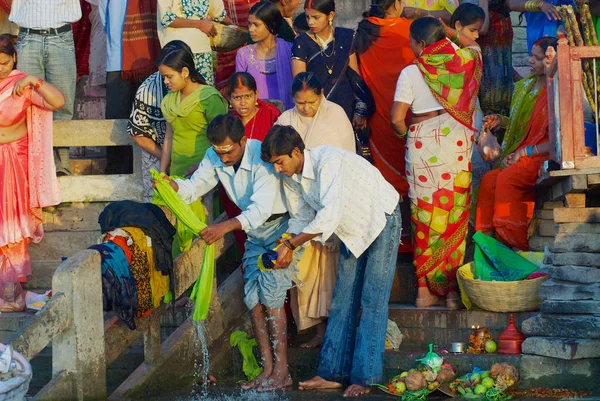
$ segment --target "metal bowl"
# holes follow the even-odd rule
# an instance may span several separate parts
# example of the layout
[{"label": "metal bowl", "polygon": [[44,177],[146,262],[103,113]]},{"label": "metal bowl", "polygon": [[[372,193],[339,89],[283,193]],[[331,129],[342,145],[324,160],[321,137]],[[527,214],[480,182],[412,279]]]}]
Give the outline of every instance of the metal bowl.
[{"label": "metal bowl", "polygon": [[462,342],[453,342],[451,345],[452,352],[455,353],[462,353],[466,352],[466,343]]}]

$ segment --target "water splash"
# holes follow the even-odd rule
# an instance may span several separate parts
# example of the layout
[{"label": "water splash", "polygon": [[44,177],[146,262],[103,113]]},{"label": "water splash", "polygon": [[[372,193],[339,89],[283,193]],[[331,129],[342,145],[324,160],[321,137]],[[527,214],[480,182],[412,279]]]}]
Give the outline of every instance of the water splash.
[{"label": "water splash", "polygon": [[194,341],[195,349],[201,349],[201,358],[196,358],[194,365],[194,386],[192,389],[192,397],[200,397],[200,399],[207,399],[208,395],[208,386],[210,383],[209,379],[210,359],[208,344],[206,321],[201,321],[197,322],[192,320],[196,334]]},{"label": "water splash", "polygon": [[246,391],[240,390],[237,392],[233,392],[226,394],[206,394],[199,397],[193,397],[189,399],[181,400],[178,401],[251,401],[288,401],[289,399],[280,392],[258,392],[254,390]]}]

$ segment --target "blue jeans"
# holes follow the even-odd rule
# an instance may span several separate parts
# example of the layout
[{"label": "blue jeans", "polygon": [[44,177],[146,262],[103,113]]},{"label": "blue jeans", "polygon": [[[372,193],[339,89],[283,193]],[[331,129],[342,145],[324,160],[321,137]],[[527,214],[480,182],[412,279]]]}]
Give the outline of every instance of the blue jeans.
[{"label": "blue jeans", "polygon": [[[59,89],[65,97],[65,104],[61,109],[54,112],[52,117],[56,120],[72,120],[74,113],[74,106],[77,74],[75,56],[75,50],[72,31],[52,35],[41,35],[19,32],[16,49],[18,57],[17,69],[27,74],[36,76],[43,79]],[[69,156],[67,148],[57,148],[59,157],[55,156],[55,160],[58,169],[68,169]]]},{"label": "blue jeans", "polygon": [[[336,282],[324,342],[320,356],[320,362],[316,374],[326,380],[341,383],[349,379],[350,384],[369,385],[381,382],[382,378],[385,343],[388,315],[388,302],[396,268],[397,253],[402,229],[400,210],[397,206],[395,211],[387,217],[386,226],[378,237],[358,259],[342,244]],[[362,312],[357,332],[356,328],[359,310],[362,306]]]}]

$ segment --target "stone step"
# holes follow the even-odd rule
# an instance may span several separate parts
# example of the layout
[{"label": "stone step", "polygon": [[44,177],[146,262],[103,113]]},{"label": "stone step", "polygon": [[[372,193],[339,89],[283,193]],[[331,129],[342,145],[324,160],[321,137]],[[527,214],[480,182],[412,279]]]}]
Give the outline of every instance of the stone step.
[{"label": "stone step", "polygon": [[[565,388],[580,391],[590,391],[597,396],[599,392],[596,381],[600,374],[600,364],[597,359],[565,360],[554,358],[532,355],[504,355],[496,353],[475,355],[471,354],[449,354],[440,354],[456,368],[459,374],[469,373],[475,366],[487,370],[495,363],[510,363],[517,367],[520,377],[517,387],[523,389],[540,387],[551,388]],[[424,345],[419,347],[407,346],[403,344],[398,351],[385,351],[383,382],[400,373],[416,366],[416,359],[424,357],[428,349]],[[288,358],[290,365],[290,370],[294,383],[314,376],[319,363],[319,349],[312,349],[290,348]],[[243,379],[241,358],[236,350],[233,355],[234,375],[235,379]],[[590,398],[596,400],[600,398]]]},{"label": "stone step", "polygon": [[98,218],[100,214],[108,204],[108,202],[93,202],[89,203],[63,203],[56,207],[43,209],[42,215],[45,233],[52,231],[92,231],[99,230]]},{"label": "stone step", "polygon": [[543,252],[545,247],[552,247],[554,243],[554,237],[540,236],[533,236],[528,239],[530,250],[534,252]]},{"label": "stone step", "polygon": [[600,301],[588,300],[563,301],[555,300],[544,300],[541,305],[540,310],[542,313],[565,314],[600,314]]},{"label": "stone step", "polygon": [[564,301],[587,300],[593,300],[600,301],[600,283],[592,284],[582,284],[559,280],[552,278],[542,284],[540,288],[540,297],[544,300],[559,300]]},{"label": "stone step", "polygon": [[600,241],[598,241],[598,234],[593,234],[589,233],[585,234],[580,233],[576,234],[559,233],[554,239],[554,243],[549,246],[551,251],[556,252],[590,252],[595,253],[600,252]]},{"label": "stone step", "polygon": [[600,358],[600,340],[568,338],[536,337],[529,337],[523,342],[522,347],[523,353],[562,359],[569,360],[581,359]]},{"label": "stone step", "polygon": [[23,312],[0,313],[0,343],[6,344],[7,340],[22,326],[32,317],[37,313],[37,311],[31,310],[26,310]]},{"label": "stone step", "polygon": [[541,313],[524,321],[521,327],[521,331],[528,336],[546,336],[551,334],[555,337],[591,339],[600,339],[600,315],[584,315],[562,314],[553,314]]},{"label": "stone step", "polygon": [[38,260],[45,261],[60,260],[64,257],[70,257],[76,253],[87,248],[91,245],[98,243],[100,236],[99,226],[95,231],[53,231],[45,233],[42,241],[38,244],[29,244],[29,252],[31,260]]},{"label": "stone step", "polygon": [[[397,324],[404,336],[403,343],[411,345],[425,345],[431,343],[438,344],[441,349],[449,349],[452,342],[468,342],[472,326],[488,327],[494,338],[507,327],[510,314],[484,311],[451,310],[444,307],[435,307],[427,309],[417,308],[413,305],[396,304],[391,303],[389,307],[389,318]],[[515,323],[519,328],[522,321],[535,315],[535,312],[514,313]]]},{"label": "stone step", "polygon": [[576,266],[571,265],[567,266],[550,266],[547,270],[549,276],[555,279],[585,284],[600,283],[600,269],[596,267]]},{"label": "stone step", "polygon": [[23,288],[29,290],[42,293],[52,288],[52,277],[57,268],[59,267],[62,262],[61,260],[53,260],[35,261],[35,260],[31,262],[32,268],[32,274],[26,283],[23,283]]},{"label": "stone step", "polygon": [[545,253],[543,263],[545,264],[558,266],[571,265],[587,266],[598,267],[600,266],[600,253],[569,252],[561,253],[554,253],[548,252]]}]

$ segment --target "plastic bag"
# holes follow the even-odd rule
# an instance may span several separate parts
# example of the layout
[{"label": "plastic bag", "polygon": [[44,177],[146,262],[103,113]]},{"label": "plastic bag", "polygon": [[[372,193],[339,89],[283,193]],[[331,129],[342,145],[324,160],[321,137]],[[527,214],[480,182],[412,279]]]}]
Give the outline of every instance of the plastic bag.
[{"label": "plastic bag", "polygon": [[437,372],[441,367],[443,363],[443,358],[434,352],[433,351],[433,344],[429,344],[429,351],[426,355],[426,356],[422,358],[417,360],[418,361],[428,366],[435,372]]},{"label": "plastic bag", "polygon": [[398,350],[403,340],[403,335],[395,322],[389,319],[388,320],[388,324],[386,332],[386,349],[391,349]]},{"label": "plastic bag", "polygon": [[479,137],[478,142],[478,149],[484,161],[489,163],[497,160],[500,155],[500,146],[498,142],[496,137],[486,128]]},{"label": "plastic bag", "polygon": [[16,273],[13,267],[5,256],[0,255],[0,312],[19,312],[24,310],[26,305],[25,302],[25,294],[19,281]]}]

